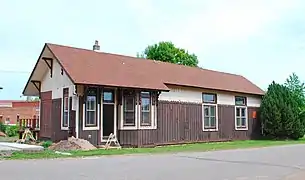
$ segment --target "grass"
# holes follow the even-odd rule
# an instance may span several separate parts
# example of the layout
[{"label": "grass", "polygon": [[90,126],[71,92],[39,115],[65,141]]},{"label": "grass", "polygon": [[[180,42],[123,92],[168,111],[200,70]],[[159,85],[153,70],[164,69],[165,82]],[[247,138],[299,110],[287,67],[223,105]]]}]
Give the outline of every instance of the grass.
[{"label": "grass", "polygon": [[69,156],[65,155],[57,154],[53,151],[47,150],[40,152],[35,153],[15,152],[9,157],[3,159],[41,159],[52,158],[75,157],[99,156],[108,155],[113,155],[136,154],[142,154],[165,153],[188,152],[197,152],[210,151],[221,150],[234,149],[249,148],[253,148],[273,146],[293,144],[305,144],[305,138],[295,141],[291,140],[277,140],[279,141],[271,140],[257,140],[235,141],[228,142],[208,143],[199,143],[179,145],[166,146],[151,148],[133,148],[111,149],[109,150],[99,149],[87,151],[66,151],[73,154]]},{"label": "grass", "polygon": [[14,142],[19,139],[19,136],[7,137],[9,136],[5,137],[0,137],[0,142]]}]

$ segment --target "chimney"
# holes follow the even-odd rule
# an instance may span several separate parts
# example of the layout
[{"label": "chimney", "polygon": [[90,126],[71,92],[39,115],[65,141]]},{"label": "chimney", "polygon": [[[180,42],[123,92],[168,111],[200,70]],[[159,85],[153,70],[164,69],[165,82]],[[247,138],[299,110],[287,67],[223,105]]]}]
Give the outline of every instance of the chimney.
[{"label": "chimney", "polygon": [[93,46],[93,51],[95,51],[99,52],[100,51],[100,47],[97,40],[95,40],[95,44]]}]

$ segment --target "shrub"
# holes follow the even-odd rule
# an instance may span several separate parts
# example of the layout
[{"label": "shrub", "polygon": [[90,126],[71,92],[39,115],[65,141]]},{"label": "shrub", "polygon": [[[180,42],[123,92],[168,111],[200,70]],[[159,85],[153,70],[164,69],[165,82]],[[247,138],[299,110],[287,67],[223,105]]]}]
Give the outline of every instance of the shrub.
[{"label": "shrub", "polygon": [[10,137],[17,136],[18,134],[18,128],[19,130],[18,126],[14,125],[7,125],[5,130],[5,134]]},{"label": "shrub", "polygon": [[298,139],[304,136],[304,128],[303,113],[301,116],[298,104],[295,100],[293,92],[283,85],[278,84],[274,82],[269,85],[267,92],[263,98],[260,109],[261,120],[262,122],[263,135],[275,138],[281,138]]},{"label": "shrub", "polygon": [[42,147],[47,148],[51,146],[52,145],[52,141],[45,141],[43,142],[42,142],[41,146],[44,146]]},{"label": "shrub", "polygon": [[1,122],[0,123],[0,131],[4,133],[5,133],[6,129],[6,125]]}]

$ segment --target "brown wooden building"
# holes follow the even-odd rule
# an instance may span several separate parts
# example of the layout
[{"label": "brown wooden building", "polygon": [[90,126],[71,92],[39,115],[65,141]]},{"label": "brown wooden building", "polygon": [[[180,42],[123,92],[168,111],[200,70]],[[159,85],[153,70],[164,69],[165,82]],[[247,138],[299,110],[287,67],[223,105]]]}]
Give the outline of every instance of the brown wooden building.
[{"label": "brown wooden building", "polygon": [[100,52],[97,41],[92,50],[83,49],[46,43],[41,53],[25,87],[23,94],[27,96],[39,95],[41,100],[40,137],[56,141],[64,139],[72,135],[78,138],[86,139],[96,145],[102,144],[112,132],[116,135],[121,145],[137,147],[204,141],[223,141],[239,139],[250,139],[259,133],[258,127],[259,123],[256,114],[261,102],[261,98],[264,93],[261,89],[242,76],[209,70],[125,56]]}]

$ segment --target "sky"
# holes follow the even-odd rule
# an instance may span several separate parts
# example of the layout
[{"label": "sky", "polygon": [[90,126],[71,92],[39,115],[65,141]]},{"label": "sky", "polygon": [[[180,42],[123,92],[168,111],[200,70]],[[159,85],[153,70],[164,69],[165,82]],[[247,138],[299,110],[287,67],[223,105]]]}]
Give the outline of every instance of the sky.
[{"label": "sky", "polygon": [[177,46],[197,55],[199,60],[199,67],[242,75],[260,87],[265,90],[272,81],[283,83],[288,76],[294,72],[299,76],[301,80],[305,81],[305,34],[305,1],[301,0],[174,0],[114,0],[110,1],[102,0],[54,0],[50,1],[42,0],[0,0],[0,87],[4,87],[0,92],[0,99],[20,99],[25,85],[43,47],[45,42],[91,49],[95,39],[100,42],[101,50],[105,52],[136,56],[137,52],[141,52],[149,45],[163,41],[171,41]]}]

